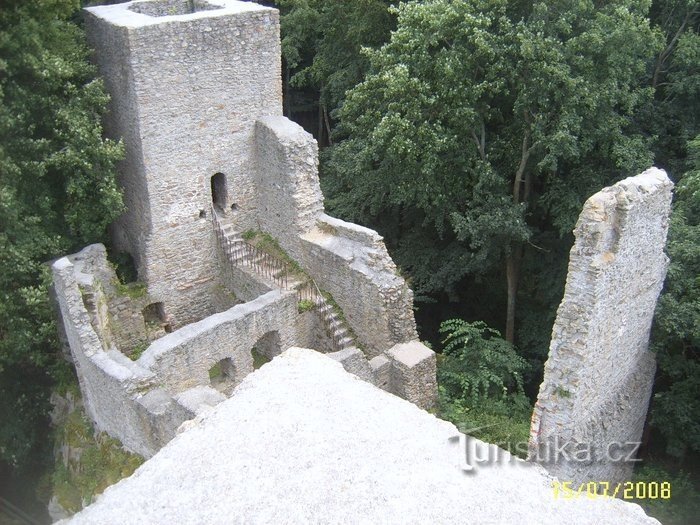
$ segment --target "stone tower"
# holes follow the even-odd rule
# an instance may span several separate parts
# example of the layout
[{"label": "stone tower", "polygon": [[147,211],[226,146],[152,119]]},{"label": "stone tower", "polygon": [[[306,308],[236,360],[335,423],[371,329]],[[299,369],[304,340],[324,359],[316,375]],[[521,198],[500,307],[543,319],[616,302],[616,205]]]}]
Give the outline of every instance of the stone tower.
[{"label": "stone tower", "polygon": [[223,214],[235,215],[241,232],[255,225],[255,158],[254,131],[256,119],[282,115],[281,67],[278,11],[255,4],[230,0],[150,0],[87,9],[86,22],[91,45],[112,100],[105,128],[110,136],[123,139],[127,155],[119,170],[127,210],[114,227],[113,236],[117,248],[133,255],[140,279],[147,284],[150,295],[161,303],[174,329],[215,312],[209,299],[219,286],[219,259],[215,255],[216,239],[210,220],[213,205]]}]

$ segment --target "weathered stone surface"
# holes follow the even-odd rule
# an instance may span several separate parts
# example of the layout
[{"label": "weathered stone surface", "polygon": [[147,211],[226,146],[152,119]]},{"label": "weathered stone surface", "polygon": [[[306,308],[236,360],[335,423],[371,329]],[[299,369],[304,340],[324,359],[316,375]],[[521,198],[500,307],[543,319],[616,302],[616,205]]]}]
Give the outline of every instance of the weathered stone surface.
[{"label": "weathered stone surface", "polygon": [[377,356],[395,344],[417,339],[416,327],[412,309],[413,295],[403,278],[399,276],[395,265],[388,254],[382,238],[373,230],[337,219],[324,214],[319,219],[315,228],[302,236],[303,264],[322,288],[331,292],[370,358]]},{"label": "weathered stone surface", "polygon": [[[70,520],[70,524],[129,524],[330,523],[437,524],[471,523],[486,524],[535,524],[550,523],[630,525],[659,523],[645,515],[640,506],[615,499],[554,499],[550,478],[541,467],[510,458],[503,450],[503,462],[482,467],[469,474],[462,471],[456,428],[408,403],[346,373],[337,362],[315,352],[294,347],[246,378],[231,397],[175,438],[129,478],[107,489],[97,501]],[[485,458],[488,445],[475,439],[473,444]]]},{"label": "weathered stone surface", "polygon": [[[319,350],[330,349],[330,343],[322,335],[317,316],[310,312],[299,312],[296,291],[268,290],[260,279],[254,287],[266,292],[253,299],[159,337],[150,344],[136,361],[129,359],[118,347],[112,332],[113,317],[108,309],[101,311],[102,301],[100,292],[114,276],[107,262],[104,245],[91,245],[77,254],[57,260],[52,264],[55,297],[83,394],[86,410],[99,429],[118,439],[131,450],[148,458],[171,439],[183,422],[209,409],[223,399],[253,370],[252,349],[270,359],[292,345],[320,343]],[[422,406],[435,386],[426,375],[430,370],[424,366],[402,365],[394,377],[388,365],[377,377],[362,351],[354,347],[333,355],[348,371],[369,382],[382,381],[384,388],[409,398]],[[233,275],[239,284],[245,280],[243,272]],[[212,378],[212,371],[217,368],[219,374]],[[404,392],[403,381],[410,385]],[[134,306],[124,303],[127,311]]]},{"label": "weathered stone surface", "polygon": [[[640,441],[653,382],[655,367],[653,355],[648,351],[649,333],[656,302],[664,281],[668,260],[664,252],[671,201],[672,184],[663,170],[651,169],[640,175],[626,179],[592,196],[586,203],[574,232],[576,240],[571,252],[565,295],[558,311],[544,377],[533,416],[530,444],[530,457],[541,461],[554,474],[577,483],[590,480],[618,482],[629,480],[633,463],[614,460],[625,457],[630,446],[618,448],[618,444]],[[568,458],[554,452],[556,448],[569,443]],[[578,461],[569,459],[577,449],[582,451]]]},{"label": "weathered stone surface", "polygon": [[436,356],[434,352],[418,341],[412,341],[408,343],[397,344],[388,351],[387,355],[391,361],[391,368],[390,375],[391,391],[401,397],[414,403],[424,409],[433,409],[437,402],[436,363]]}]

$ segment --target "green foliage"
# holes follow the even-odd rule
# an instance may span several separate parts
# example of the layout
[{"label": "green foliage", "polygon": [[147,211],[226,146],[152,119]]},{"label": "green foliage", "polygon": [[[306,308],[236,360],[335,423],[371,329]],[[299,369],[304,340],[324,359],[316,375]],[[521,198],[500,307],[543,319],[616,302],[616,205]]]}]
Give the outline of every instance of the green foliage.
[{"label": "green foliage", "polygon": [[116,274],[120,282],[126,284],[137,281],[137,270],[132,256],[127,252],[120,252],[114,255],[108,252],[108,257],[114,268]]},{"label": "green foliage", "polygon": [[526,456],[529,433],[529,424],[532,408],[522,389],[522,375],[526,368],[526,362],[517,354],[512,346],[500,337],[500,333],[480,321],[470,323],[456,318],[442,323],[439,331],[445,336],[443,353],[438,358],[439,411],[440,416],[454,423],[460,431],[467,433],[487,442],[496,444],[523,458]]},{"label": "green foliage", "polygon": [[254,370],[258,369],[262,366],[271,360],[265,356],[259,352],[258,352],[256,348],[251,349],[251,354],[253,358],[253,366]]},{"label": "green foliage", "polygon": [[634,472],[633,482],[657,483],[666,482],[670,483],[671,489],[671,499],[648,499],[632,500],[642,506],[647,514],[657,519],[665,525],[690,525],[695,524],[700,513],[700,493],[696,484],[687,472],[681,471],[673,473],[656,464],[646,464]]},{"label": "green foliage", "polygon": [[439,332],[445,336],[443,354],[438,372],[438,381],[448,398],[469,401],[472,407],[487,399],[518,403],[523,391],[522,375],[527,366],[525,360],[518,355],[512,345],[502,339],[499,332],[490,328],[484,323],[480,321],[472,323],[457,319],[443,321]]},{"label": "green foliage", "polygon": [[218,362],[214,365],[213,365],[209,371],[209,374],[210,380],[214,380],[214,381],[223,377],[224,376],[222,367],[220,362]]},{"label": "green foliage", "polygon": [[147,340],[136,345],[128,356],[131,360],[136,361],[142,356],[145,351],[150,345],[150,344]]},{"label": "green foliage", "polygon": [[652,407],[652,424],[661,431],[667,442],[667,452],[681,458],[688,452],[700,453],[700,135],[688,145],[695,168],[684,175],[676,188],[676,194],[670,226],[667,250],[671,260],[663,293],[658,303],[653,334],[653,347],[656,351],[660,371],[656,384]]},{"label": "green foliage", "polygon": [[488,400],[472,405],[462,400],[452,400],[443,388],[439,388],[439,416],[453,423],[461,431],[488,443],[496,444],[524,460],[527,455],[527,445],[529,437],[531,407],[524,397],[520,397],[516,405],[500,401]]},{"label": "green foliage", "polygon": [[115,287],[117,294],[128,297],[132,299],[137,299],[145,297],[147,294],[147,288],[145,284],[140,282],[130,282],[126,284],[122,283],[119,279],[112,283]]},{"label": "green foliage", "polygon": [[696,0],[653,0],[650,14],[653,27],[662,37],[664,45],[651,62],[651,84],[655,90],[654,102],[640,115],[640,121],[646,133],[654,137],[655,164],[668,170],[675,178],[692,167],[686,146],[700,131],[700,10]]},{"label": "green foliage", "polygon": [[[341,106],[347,91],[361,81],[369,65],[368,58],[361,53],[362,47],[377,47],[388,39],[389,31],[394,28],[395,18],[387,8],[395,2],[383,0],[357,0],[350,2],[343,0],[277,0],[277,4],[281,10],[282,53],[285,61],[289,85],[298,88],[312,88],[318,95],[317,101],[322,118]],[[296,109],[303,109],[304,100],[298,91],[291,94],[286,92],[286,102],[288,115]]]},{"label": "green foliage", "polygon": [[61,505],[70,512],[77,512],[92,501],[95,496],[103,492],[105,488],[130,475],[143,463],[143,458],[125,451],[119,442],[102,433],[94,434],[91,424],[81,409],[77,409],[68,415],[65,421],[56,430],[56,442],[59,447],[67,446],[74,451],[79,451],[78,458],[73,457],[57,459],[52,479],[53,491]]},{"label": "green foliage", "polygon": [[84,243],[101,239],[107,225],[122,211],[122,201],[114,179],[114,165],[122,156],[121,144],[102,139],[100,118],[108,101],[102,83],[95,79],[95,67],[88,62],[88,51],[82,31],[71,19],[79,6],[77,1],[59,0],[49,2],[9,0],[0,11],[0,243],[0,412],[3,423],[0,433],[0,459],[19,469],[38,456],[31,451],[44,431],[52,372],[58,365],[57,342],[48,300],[48,275],[43,263]]},{"label": "green foliage", "polygon": [[304,299],[298,302],[298,312],[301,313],[307,312],[314,309],[315,305],[313,301],[306,299]]},{"label": "green foliage", "polygon": [[243,239],[262,251],[285,263],[289,268],[293,274],[302,279],[309,278],[299,264],[280,246],[278,241],[274,237],[267,233],[253,230],[248,230],[243,235]]},{"label": "green foliage", "polygon": [[531,238],[534,228],[547,228],[560,234],[570,231],[586,197],[606,184],[651,164],[650,147],[630,124],[634,111],[651,98],[652,90],[643,86],[649,60],[661,44],[649,26],[642,3],[542,2],[514,5],[505,1],[433,0],[400,4],[398,8],[398,25],[389,42],[377,51],[366,51],[372,67],[365,80],[349,92],[339,113],[340,121],[335,137],[344,141],[330,149],[324,169],[330,207],[341,216],[377,227],[385,235],[400,265],[411,272],[419,294],[454,289],[465,276],[481,274],[496,267],[516,244]]}]

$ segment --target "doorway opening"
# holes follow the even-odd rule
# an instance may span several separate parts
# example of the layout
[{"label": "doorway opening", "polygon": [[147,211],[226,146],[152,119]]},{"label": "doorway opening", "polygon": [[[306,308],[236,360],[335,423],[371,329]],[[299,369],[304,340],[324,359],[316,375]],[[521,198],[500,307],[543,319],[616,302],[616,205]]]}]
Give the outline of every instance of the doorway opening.
[{"label": "doorway opening", "polygon": [[227,185],[226,176],[222,173],[217,173],[212,176],[210,181],[212,201],[217,210],[225,213],[227,206]]}]

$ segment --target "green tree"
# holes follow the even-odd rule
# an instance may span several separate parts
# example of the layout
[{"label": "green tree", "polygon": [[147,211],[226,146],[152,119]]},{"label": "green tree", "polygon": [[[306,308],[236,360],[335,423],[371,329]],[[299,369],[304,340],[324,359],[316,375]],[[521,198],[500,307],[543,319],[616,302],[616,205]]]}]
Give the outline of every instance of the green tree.
[{"label": "green tree", "polygon": [[636,110],[651,99],[653,89],[645,86],[648,62],[661,45],[647,18],[648,2],[624,0],[604,2],[560,0],[554,2],[514,3],[503,0],[432,0],[399,5],[397,29],[382,49],[368,53],[372,69],[366,80],[349,92],[339,115],[338,138],[345,139],[331,150],[325,169],[329,204],[339,215],[377,227],[387,238],[401,266],[410,270],[420,294],[455,289],[464,277],[482,274],[504,263],[507,286],[506,340],[514,340],[516,301],[524,253],[536,232],[552,231],[561,236],[571,231],[584,199],[603,186],[652,164],[649,142],[637,132],[632,120]]},{"label": "green tree", "polygon": [[481,322],[470,323],[457,319],[443,321],[440,331],[445,337],[439,376],[440,385],[446,390],[451,398],[469,400],[473,405],[484,399],[502,399],[514,395],[519,395],[523,393],[522,377],[527,365],[524,359],[519,356],[511,344],[502,339],[500,333]]},{"label": "green tree", "polygon": [[282,51],[285,63],[285,114],[291,118],[296,107],[303,103],[303,89],[311,89],[318,114],[318,128],[317,137],[319,141],[330,140],[332,125],[332,113],[342,104],[346,92],[362,80],[369,64],[367,57],[361,53],[361,47],[377,47],[387,41],[396,20],[387,8],[395,2],[384,0],[276,0],[281,12]]},{"label": "green tree", "polygon": [[122,156],[122,145],[102,138],[100,119],[108,100],[101,82],[95,79],[96,70],[88,61],[88,51],[82,30],[71,20],[79,8],[78,0],[13,0],[4,2],[0,15],[0,204],[0,416],[3,422],[0,433],[0,460],[16,468],[27,466],[36,451],[37,442],[45,436],[49,388],[61,368],[54,326],[49,306],[45,262],[82,244],[102,239],[106,227],[122,210],[121,196],[115,182],[115,164]]},{"label": "green tree", "polygon": [[441,417],[450,420],[461,430],[492,443],[496,443],[514,453],[522,455],[524,451],[522,444],[527,442],[532,407],[523,393],[523,374],[527,367],[525,360],[519,356],[513,346],[502,338],[500,333],[481,322],[469,323],[459,319],[452,319],[441,323],[440,332],[444,336],[443,349],[438,362],[439,404]]},{"label": "green tree", "polygon": [[667,169],[673,177],[677,178],[693,166],[689,161],[686,146],[700,131],[700,18],[700,4],[695,0],[658,0],[653,2],[650,14],[653,26],[663,36],[664,44],[652,61],[650,82],[655,91],[655,96],[653,102],[642,116],[643,124],[649,134],[655,137],[655,156],[657,165]]},{"label": "green tree", "polygon": [[689,144],[690,157],[695,168],[685,174],[676,188],[667,249],[671,261],[663,293],[657,307],[653,337],[653,347],[656,351],[659,367],[652,407],[652,425],[662,433],[666,440],[667,452],[678,457],[684,457],[688,452],[700,453],[700,135]]}]

